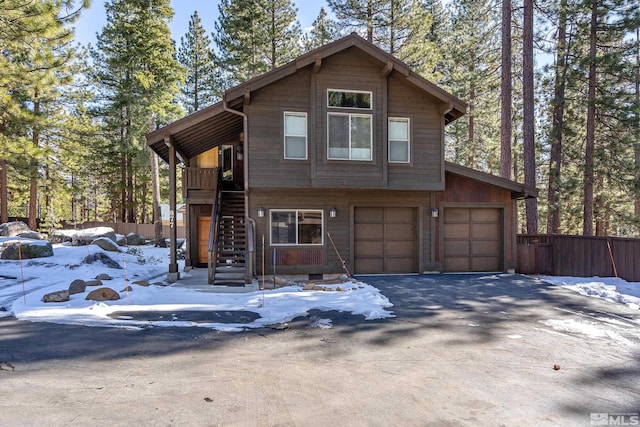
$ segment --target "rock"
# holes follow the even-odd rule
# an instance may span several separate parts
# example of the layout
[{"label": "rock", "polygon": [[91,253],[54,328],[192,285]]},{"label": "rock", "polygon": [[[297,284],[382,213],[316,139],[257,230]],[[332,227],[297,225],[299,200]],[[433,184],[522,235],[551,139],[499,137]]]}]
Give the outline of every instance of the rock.
[{"label": "rock", "polygon": [[0,259],[7,260],[30,259],[37,258],[50,257],[54,255],[51,243],[47,241],[33,240],[27,241],[15,241],[7,242],[0,256]]},{"label": "rock", "polygon": [[87,264],[92,264],[93,262],[100,261],[106,266],[110,268],[119,269],[123,269],[118,263],[111,259],[108,255],[101,253],[95,253],[84,258],[83,262]]},{"label": "rock", "polygon": [[86,296],[86,300],[100,301],[115,300],[119,300],[120,296],[117,291],[107,287],[103,287],[105,288],[100,288],[92,291]]},{"label": "rock", "polygon": [[97,280],[102,280],[100,281],[107,280],[112,280],[113,278],[109,275],[105,273],[100,273],[102,274],[98,274],[95,278]]},{"label": "rock", "polygon": [[57,230],[52,232],[49,237],[49,241],[53,244],[58,244],[68,242],[72,242],[73,236],[76,232],[76,230]]},{"label": "rock", "polygon": [[90,280],[85,282],[87,287],[89,287],[102,286],[103,284],[101,280],[97,279],[93,280]]},{"label": "rock", "polygon": [[154,286],[166,286],[166,283],[162,282],[155,282],[151,284]]},{"label": "rock", "polygon": [[131,286],[127,286],[122,290],[120,291],[122,292],[131,292],[133,290]]},{"label": "rock", "polygon": [[305,287],[304,285],[303,290],[313,290],[314,286],[312,283],[307,283],[309,284],[305,284]]},{"label": "rock", "polygon": [[0,236],[5,237],[12,237],[17,236],[21,233],[30,231],[29,227],[24,222],[20,221],[15,221],[11,222],[4,223],[0,225]]},{"label": "rock", "polygon": [[53,303],[69,301],[70,299],[70,294],[68,290],[61,290],[44,295],[42,300],[46,303]]},{"label": "rock", "polygon": [[81,279],[74,279],[69,286],[68,291],[70,295],[74,294],[83,293],[85,292],[87,285],[85,281]]},{"label": "rock", "polygon": [[45,235],[38,232],[29,230],[18,235],[22,238],[26,238],[36,240],[45,240],[46,236]]},{"label": "rock", "polygon": [[120,246],[127,246],[127,240],[125,236],[120,234],[116,234],[116,243]]},{"label": "rock", "polygon": [[94,239],[91,243],[92,245],[96,245],[103,249],[104,250],[112,252],[121,252],[120,248],[116,242],[107,237],[101,237]]},{"label": "rock", "polygon": [[78,230],[73,236],[72,241],[72,246],[80,246],[87,245],[91,244],[94,240],[100,237],[106,237],[110,239],[114,242],[116,242],[116,235],[113,229],[109,227],[96,227],[82,230]]},{"label": "rock", "polygon": [[132,283],[141,286],[146,287],[150,286],[150,283],[148,281],[144,280],[139,280]]},{"label": "rock", "polygon": [[182,248],[185,242],[185,238],[177,238],[176,241],[176,248],[178,249]]},{"label": "rock", "polygon": [[146,244],[146,240],[144,237],[132,232],[132,233],[127,234],[126,239],[127,246],[128,245],[137,246],[144,245]]}]

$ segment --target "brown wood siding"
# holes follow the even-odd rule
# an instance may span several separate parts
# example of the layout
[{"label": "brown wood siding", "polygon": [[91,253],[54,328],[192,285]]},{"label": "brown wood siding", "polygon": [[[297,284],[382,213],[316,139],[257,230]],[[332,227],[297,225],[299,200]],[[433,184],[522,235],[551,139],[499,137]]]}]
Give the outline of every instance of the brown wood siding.
[{"label": "brown wood siding", "polygon": [[436,100],[417,90],[392,73],[388,85],[388,117],[409,117],[411,126],[410,142],[411,148],[411,164],[390,163],[388,167],[388,189],[425,190],[440,190],[445,187],[442,181],[443,157],[441,142],[442,138],[442,118],[438,111],[438,104]]},{"label": "brown wood siding", "polygon": [[506,189],[483,183],[450,173],[446,173],[446,191],[435,193],[435,207],[439,208],[440,212],[439,220],[435,224],[435,246],[434,250],[435,262],[442,266],[444,250],[443,244],[444,240],[444,217],[442,213],[448,208],[500,208],[502,213],[501,236],[502,241],[501,252],[502,265],[500,269],[514,269],[516,262],[515,233],[517,217],[515,219],[515,204],[511,197],[511,192]]},{"label": "brown wood siding", "polygon": [[[311,175],[310,160],[284,160],[284,112],[307,112],[307,129],[309,135],[310,107],[309,95],[310,97],[311,70],[306,69],[292,75],[252,93],[250,105],[245,106],[245,111],[249,116],[248,124],[249,128],[249,182],[251,187],[311,187]],[[308,148],[312,143],[308,135]]]},{"label": "brown wood siding", "polygon": [[[251,93],[250,103],[243,108],[248,115],[249,185],[253,188],[322,188],[428,190],[441,190],[443,186],[441,176],[444,167],[441,148],[442,120],[438,110],[440,103],[428,95],[424,94],[398,76],[381,77],[383,65],[357,49],[351,48],[324,59],[318,73],[314,74],[311,68],[304,69]],[[372,114],[373,161],[327,160],[327,90],[331,89],[372,91],[372,110],[348,109],[330,109],[335,112]],[[387,120],[389,116],[410,117],[412,132],[412,165],[395,165],[387,163]],[[285,160],[283,149],[283,114],[286,111],[307,113],[308,160]]]},{"label": "brown wood siding", "polygon": [[[262,255],[261,242],[264,235],[265,247],[266,274],[273,274],[272,266],[273,248],[270,244],[269,228],[269,209],[320,209],[324,211],[324,243],[322,247],[312,246],[278,246],[278,250],[283,249],[322,249],[324,253],[323,265],[277,265],[277,274],[324,274],[344,272],[337,255],[327,238],[326,232],[330,233],[340,254],[345,261],[350,271],[354,272],[354,253],[352,249],[355,238],[352,226],[354,220],[353,216],[356,208],[361,207],[391,208],[395,207],[412,208],[416,215],[415,244],[416,260],[417,264],[412,271],[419,271],[431,262],[431,225],[430,206],[431,192],[422,192],[351,190],[332,190],[316,189],[294,190],[264,190],[252,189],[249,198],[250,209],[249,214],[256,220],[257,264],[260,272]],[[259,207],[263,207],[266,212],[264,218],[258,218],[256,212]],[[337,208],[337,217],[329,218],[329,209],[333,207]],[[393,248],[393,242],[389,242],[389,250],[398,250]]]}]

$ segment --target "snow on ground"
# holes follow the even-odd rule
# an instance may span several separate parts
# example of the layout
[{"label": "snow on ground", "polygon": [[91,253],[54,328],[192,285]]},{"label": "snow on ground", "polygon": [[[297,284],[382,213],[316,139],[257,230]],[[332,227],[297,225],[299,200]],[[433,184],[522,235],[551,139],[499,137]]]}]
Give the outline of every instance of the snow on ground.
[{"label": "snow on ground", "polygon": [[613,277],[604,278],[598,277],[587,278],[573,277],[549,276],[541,276],[540,279],[545,282],[570,289],[584,295],[604,299],[616,303],[621,303],[627,305],[630,309],[640,310],[640,282],[626,282],[625,280]]},{"label": "snow on ground", "polygon": [[[350,282],[324,286],[327,290],[304,290],[299,286],[290,286],[274,290],[230,294],[206,292],[162,283],[168,270],[168,249],[147,246],[123,248],[121,253],[107,252],[94,245],[73,247],[66,244],[53,245],[54,257],[17,261],[0,260],[0,316],[14,315],[17,319],[92,326],[107,326],[131,328],[144,328],[152,326],[198,326],[220,330],[235,331],[283,323],[316,309],[323,311],[332,310],[362,315],[368,320],[393,317],[393,313],[384,309],[393,306],[376,288],[361,282]],[[58,303],[44,303],[41,298],[48,293],[66,289],[74,279],[90,280],[102,273],[110,275],[112,280],[104,281],[103,286],[109,287],[120,293],[121,300],[100,302],[85,300],[86,293],[71,295],[70,301]],[[251,323],[228,323],[180,321],[175,314],[182,311],[205,312],[253,312],[260,316]],[[120,265],[121,269],[109,268],[99,261],[89,264],[82,262],[86,257],[98,253],[105,254]],[[134,320],[145,312],[167,312],[166,320]],[[331,328],[331,319],[314,318],[314,326],[321,328]],[[138,280],[147,280],[154,284],[144,287],[132,283]],[[129,292],[124,291],[127,283],[133,289]],[[109,316],[118,312],[115,319]]]}]

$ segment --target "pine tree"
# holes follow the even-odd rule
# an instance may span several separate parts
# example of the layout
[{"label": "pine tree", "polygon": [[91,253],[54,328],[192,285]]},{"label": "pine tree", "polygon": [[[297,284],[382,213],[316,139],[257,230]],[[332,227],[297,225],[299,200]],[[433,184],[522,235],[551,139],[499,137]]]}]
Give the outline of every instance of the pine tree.
[{"label": "pine tree", "polygon": [[304,42],[305,50],[309,51],[324,45],[338,38],[339,36],[339,32],[336,23],[329,18],[324,7],[321,7],[320,11],[317,17],[314,21],[311,29],[308,34],[304,36]]},{"label": "pine tree", "polygon": [[328,4],[338,19],[341,30],[349,32],[352,31],[358,31],[363,32],[369,42],[373,43],[378,36],[380,27],[384,27],[383,20],[383,15],[389,7],[389,0],[328,0]]},{"label": "pine tree", "polygon": [[504,178],[511,179],[512,156],[511,152],[512,136],[512,55],[511,32],[511,0],[502,0],[501,41],[502,41],[501,50],[501,162],[500,175]]},{"label": "pine tree", "polygon": [[302,36],[296,17],[297,11],[290,0],[222,0],[219,5],[219,17],[215,24],[213,39],[219,53],[220,66],[224,71],[224,78],[228,85],[238,84],[292,60],[297,56]]},{"label": "pine tree", "polygon": [[[111,170],[110,179],[111,192],[120,191],[119,203],[114,206],[121,221],[132,222],[144,219],[148,198],[146,187],[149,178],[150,162],[144,139],[151,117],[163,124],[179,114],[175,102],[182,76],[183,69],[175,58],[173,42],[169,36],[168,22],[174,15],[168,0],[114,0],[106,4],[107,23],[98,36],[97,49],[92,51],[96,68],[95,78],[100,84],[105,120],[112,143],[117,141],[119,168]],[[118,161],[112,158],[111,165]]]},{"label": "pine tree", "polygon": [[220,98],[221,88],[220,76],[215,66],[215,59],[214,52],[211,46],[211,40],[205,31],[197,11],[195,11],[189,22],[189,30],[180,40],[180,46],[178,50],[178,60],[185,69],[187,74],[184,84],[181,89],[182,93],[181,102],[189,114],[211,104]]}]

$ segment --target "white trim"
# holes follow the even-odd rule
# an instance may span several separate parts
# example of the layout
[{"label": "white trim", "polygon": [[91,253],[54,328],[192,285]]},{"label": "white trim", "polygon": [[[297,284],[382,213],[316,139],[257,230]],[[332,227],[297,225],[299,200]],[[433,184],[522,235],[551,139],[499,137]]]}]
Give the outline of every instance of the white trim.
[{"label": "white trim", "polygon": [[[388,156],[388,162],[393,163],[406,164],[411,162],[411,121],[409,117],[388,117],[388,124],[387,128],[388,136],[387,134]],[[395,160],[391,160],[391,144],[392,140],[389,134],[390,128],[390,123],[392,120],[399,121],[406,121],[407,127],[407,137],[406,141],[407,145],[407,160],[401,160],[403,161]],[[393,141],[398,142],[404,142],[405,140],[394,139]]]},{"label": "white trim", "polygon": [[[365,161],[373,161],[373,114],[351,113],[327,112],[327,160],[342,160]],[[349,121],[348,144],[348,157],[331,157],[330,152],[331,147],[330,142],[330,116],[347,116]],[[352,144],[351,123],[352,117],[363,117],[369,119],[369,131],[370,135],[369,148],[369,158],[353,158]]]},{"label": "white trim", "polygon": [[[356,110],[373,110],[373,91],[362,90],[344,89],[331,88],[327,88],[326,95],[326,104],[327,108],[334,108]],[[333,106],[329,105],[329,92],[334,92],[357,93],[364,93],[369,94],[370,98],[370,105],[368,108],[356,107],[351,107]]]},{"label": "white trim", "polygon": [[[269,209],[269,241],[271,246],[324,246],[324,237],[325,225],[324,218],[325,218],[323,209],[278,209]],[[320,213],[321,227],[321,239],[319,243],[298,243],[299,239],[298,231],[298,218],[299,212],[309,212]],[[273,222],[272,213],[274,212],[293,212],[295,216],[295,232],[296,234],[294,243],[286,242],[288,243],[273,243]]]},{"label": "white trim", "polygon": [[[283,155],[284,159],[297,160],[308,160],[308,120],[306,112],[302,112],[284,111],[283,114]],[[304,136],[305,142],[305,154],[303,158],[299,157],[287,157],[287,136],[300,137]],[[305,131],[304,135],[287,134],[286,123],[286,119],[287,115],[292,116],[304,117],[305,121]]]}]

